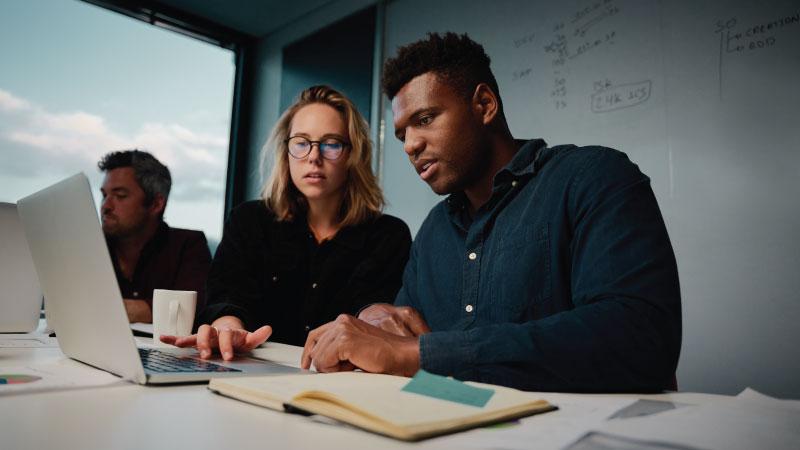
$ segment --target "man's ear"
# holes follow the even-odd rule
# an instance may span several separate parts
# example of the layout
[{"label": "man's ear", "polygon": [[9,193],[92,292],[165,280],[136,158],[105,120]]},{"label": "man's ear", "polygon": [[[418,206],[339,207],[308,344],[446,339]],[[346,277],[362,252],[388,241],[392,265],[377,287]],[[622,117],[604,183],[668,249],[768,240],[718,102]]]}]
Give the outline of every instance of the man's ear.
[{"label": "man's ear", "polygon": [[483,124],[487,125],[493,121],[498,114],[499,110],[499,104],[497,96],[486,83],[481,83],[476,86],[472,99],[472,104],[474,112],[480,117]]},{"label": "man's ear", "polygon": [[163,195],[159,194],[155,194],[152,202],[148,209],[150,210],[151,214],[158,217],[162,216],[166,206],[166,199]]}]

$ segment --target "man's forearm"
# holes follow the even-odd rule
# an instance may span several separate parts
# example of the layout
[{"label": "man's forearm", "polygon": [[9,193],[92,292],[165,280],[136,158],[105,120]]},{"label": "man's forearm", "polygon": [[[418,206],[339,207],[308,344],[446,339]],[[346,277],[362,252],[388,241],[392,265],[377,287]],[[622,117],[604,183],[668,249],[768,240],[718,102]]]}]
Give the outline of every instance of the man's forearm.
[{"label": "man's forearm", "polygon": [[152,310],[149,304],[145,300],[131,299],[124,299],[124,303],[128,317],[130,323],[138,322],[145,323],[152,323]]}]

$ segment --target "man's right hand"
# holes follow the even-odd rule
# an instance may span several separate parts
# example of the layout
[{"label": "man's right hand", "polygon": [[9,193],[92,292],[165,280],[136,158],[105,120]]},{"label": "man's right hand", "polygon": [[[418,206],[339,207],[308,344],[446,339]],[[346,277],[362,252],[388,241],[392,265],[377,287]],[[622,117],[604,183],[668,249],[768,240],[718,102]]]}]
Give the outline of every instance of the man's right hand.
[{"label": "man's right hand", "polygon": [[385,303],[377,303],[367,307],[359,313],[358,319],[362,320],[387,332],[403,336],[417,337],[431,331],[429,327],[417,310],[406,306],[398,307]]},{"label": "man's right hand", "polygon": [[260,328],[253,332],[246,331],[241,320],[234,316],[224,316],[214,321],[211,325],[204,324],[199,327],[197,334],[182,337],[165,335],[160,336],[161,342],[181,347],[196,347],[202,359],[210,358],[214,351],[218,349],[224,360],[229,360],[233,359],[235,352],[247,352],[257,347],[268,339],[272,332],[272,328],[267,325]]}]

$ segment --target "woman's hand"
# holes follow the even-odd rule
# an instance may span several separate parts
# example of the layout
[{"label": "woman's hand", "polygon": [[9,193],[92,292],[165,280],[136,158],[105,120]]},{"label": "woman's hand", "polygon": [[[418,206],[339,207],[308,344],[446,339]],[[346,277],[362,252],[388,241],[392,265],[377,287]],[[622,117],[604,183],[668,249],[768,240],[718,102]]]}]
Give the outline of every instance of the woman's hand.
[{"label": "woman's hand", "polygon": [[234,316],[223,316],[216,320],[210,325],[204,324],[199,327],[197,334],[182,337],[166,335],[160,335],[161,342],[181,347],[196,347],[202,359],[210,358],[214,350],[219,350],[224,360],[231,360],[236,352],[248,352],[266,341],[272,332],[272,328],[268,325],[251,332],[246,331],[241,320]]}]

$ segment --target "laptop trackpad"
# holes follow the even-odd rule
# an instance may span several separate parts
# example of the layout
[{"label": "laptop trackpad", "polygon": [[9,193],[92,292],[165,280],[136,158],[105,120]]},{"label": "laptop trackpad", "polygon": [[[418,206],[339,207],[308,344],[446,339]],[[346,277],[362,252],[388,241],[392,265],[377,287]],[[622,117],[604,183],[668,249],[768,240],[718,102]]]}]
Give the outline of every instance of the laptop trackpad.
[{"label": "laptop trackpad", "polygon": [[[167,348],[159,347],[158,350],[164,352],[172,354],[176,356],[187,357],[200,361],[204,361],[239,370],[241,376],[241,373],[252,374],[297,374],[306,373],[310,374],[315,373],[309,371],[246,355],[236,355],[231,361],[225,361],[219,354],[214,354],[211,358],[205,359],[201,359],[196,349],[190,348]],[[220,373],[220,375],[225,375],[225,373]]]}]

